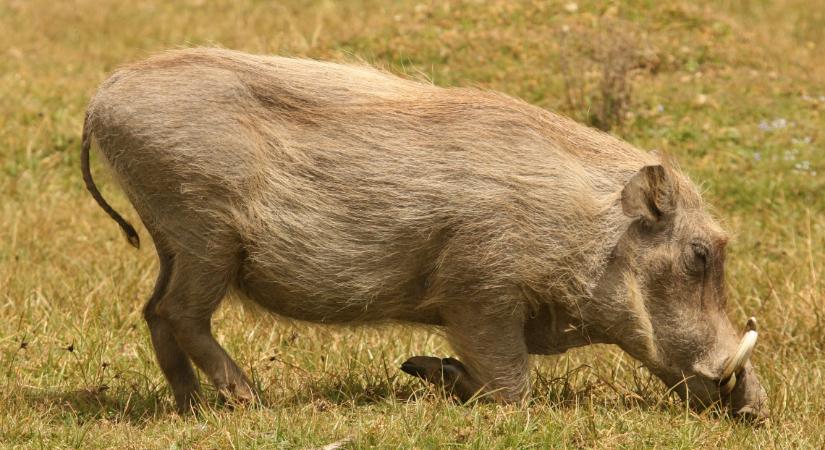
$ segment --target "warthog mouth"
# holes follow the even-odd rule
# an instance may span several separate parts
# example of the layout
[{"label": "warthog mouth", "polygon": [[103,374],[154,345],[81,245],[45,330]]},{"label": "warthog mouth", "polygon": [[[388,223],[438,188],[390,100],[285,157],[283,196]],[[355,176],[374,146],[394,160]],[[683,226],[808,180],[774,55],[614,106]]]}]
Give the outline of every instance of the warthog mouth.
[{"label": "warthog mouth", "polygon": [[735,353],[727,362],[720,378],[720,388],[723,395],[727,395],[731,393],[735,387],[737,380],[736,374],[741,372],[744,368],[751,355],[757,341],[758,335],[757,330],[757,323],[755,317],[750,317],[747,322],[745,333]]}]

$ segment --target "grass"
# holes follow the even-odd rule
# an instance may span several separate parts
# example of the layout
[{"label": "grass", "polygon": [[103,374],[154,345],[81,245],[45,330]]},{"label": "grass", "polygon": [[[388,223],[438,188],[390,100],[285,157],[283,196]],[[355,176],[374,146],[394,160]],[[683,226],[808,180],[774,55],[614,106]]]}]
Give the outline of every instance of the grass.
[{"label": "grass", "polygon": [[[611,4],[581,0],[575,12],[563,2],[431,2],[354,0],[347,2],[296,0],[278,3],[251,1],[125,2],[10,0],[0,4],[0,266],[0,446],[12,448],[311,448],[345,440],[347,448],[468,446],[474,448],[546,447],[817,448],[824,446],[825,296],[825,133],[825,13],[804,0],[633,1]],[[99,83],[118,65],[170,47],[211,44],[250,51],[343,60],[361,59],[441,85],[474,85],[502,91],[581,119],[588,114],[565,103],[565,81],[559,66],[559,34],[564,29],[593,31],[608,16],[645,39],[658,61],[655,69],[632,72],[633,95],[624,121],[610,131],[643,148],[677,155],[684,169],[703,184],[707,199],[735,237],[729,258],[729,314],[736,324],[756,314],[763,330],[754,360],[769,394],[773,415],[771,425],[757,429],[723,418],[689,412],[635,362],[611,347],[584,348],[558,357],[535,358],[535,397],[529,408],[452,404],[398,371],[398,364],[412,354],[449,355],[445,342],[431,330],[395,326],[355,329],[322,327],[281,321],[241,304],[229,302],[214,320],[219,339],[253,376],[265,399],[263,407],[231,409],[212,402],[198,417],[175,416],[168,390],[155,362],[139,309],[152,289],[157,266],[151,246],[135,253],[84,190],[79,173],[79,138],[85,104]],[[94,169],[107,197],[133,220],[137,218],[101,166]],[[583,72],[585,89],[599,84]]]}]

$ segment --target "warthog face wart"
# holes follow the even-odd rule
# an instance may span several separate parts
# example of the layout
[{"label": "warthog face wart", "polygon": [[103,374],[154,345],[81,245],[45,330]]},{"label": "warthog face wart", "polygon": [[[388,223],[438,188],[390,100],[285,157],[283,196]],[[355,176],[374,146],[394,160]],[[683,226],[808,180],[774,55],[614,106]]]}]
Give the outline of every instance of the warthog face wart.
[{"label": "warthog face wart", "polygon": [[117,70],[100,88],[87,109],[81,158],[84,179],[95,200],[118,222],[133,245],[139,245],[137,232],[100,196],[89,171],[89,151],[94,137],[154,242],[161,266],[156,288],[143,309],[159,364],[171,386],[179,409],[188,411],[200,396],[193,362],[223,394],[243,401],[256,398],[251,383],[211,334],[210,317],[230,289],[280,316],[320,323],[410,322],[442,328],[458,358],[415,357],[403,364],[402,370],[443,386],[462,399],[478,397],[504,402],[519,402],[529,394],[529,354],[555,354],[591,342],[617,343],[698,408],[722,400],[739,413],[765,414],[765,395],[747,360],[752,334],[743,346],[725,314],[724,274],[725,234],[707,213],[695,186],[670,163],[610,136],[502,94],[463,88],[443,88],[400,78],[370,67],[255,55],[216,49],[189,49],[165,53]]}]

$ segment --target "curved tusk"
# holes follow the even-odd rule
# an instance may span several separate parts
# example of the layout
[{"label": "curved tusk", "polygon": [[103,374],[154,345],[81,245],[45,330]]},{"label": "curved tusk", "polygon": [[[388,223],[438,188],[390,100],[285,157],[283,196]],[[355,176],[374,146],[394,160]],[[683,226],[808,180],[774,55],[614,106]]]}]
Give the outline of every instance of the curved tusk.
[{"label": "curved tusk", "polygon": [[720,378],[722,391],[726,394],[732,391],[736,383],[736,374],[742,370],[749,359],[755,346],[758,336],[756,319],[752,317],[747,320],[746,331],[735,354],[728,361],[724,369]]}]

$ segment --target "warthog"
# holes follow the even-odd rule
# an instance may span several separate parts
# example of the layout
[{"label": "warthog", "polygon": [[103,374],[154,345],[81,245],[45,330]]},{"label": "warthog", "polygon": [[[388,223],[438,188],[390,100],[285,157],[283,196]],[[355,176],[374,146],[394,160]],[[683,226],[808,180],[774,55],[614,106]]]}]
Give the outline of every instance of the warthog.
[{"label": "warthog", "polygon": [[366,66],[252,55],[217,49],[185,49],[161,54],[117,70],[99,89],[87,109],[82,146],[82,172],[88,188],[101,207],[120,224],[133,246],[140,245],[136,231],[104,201],[90,177],[88,158],[93,136],[153,240],[161,263],[156,287],[144,310],[155,352],[181,411],[191,409],[200,395],[191,360],[225,396],[242,400],[255,398],[251,383],[211,334],[211,316],[230,288],[278,315],[317,323],[413,322],[442,328],[460,360],[418,356],[408,360],[401,369],[447,388],[461,399],[479,396],[502,402],[522,401],[529,393],[529,354],[555,354],[590,343],[616,343],[698,409],[719,402],[741,415],[767,416],[766,395],[748,359],[756,334],[750,330],[741,343],[725,312],[725,233],[707,212],[696,186],[671,163],[608,135],[501,94],[466,88],[445,88],[400,78]]}]

